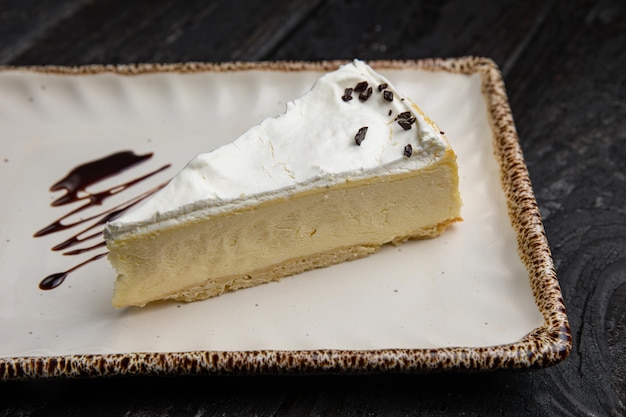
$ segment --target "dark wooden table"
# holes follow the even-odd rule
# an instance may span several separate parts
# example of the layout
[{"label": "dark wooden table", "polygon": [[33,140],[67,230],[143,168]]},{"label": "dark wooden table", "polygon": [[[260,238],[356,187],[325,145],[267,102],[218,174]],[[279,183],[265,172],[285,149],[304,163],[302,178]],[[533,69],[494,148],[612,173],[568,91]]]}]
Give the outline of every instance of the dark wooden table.
[{"label": "dark wooden table", "polygon": [[570,357],[555,366],[539,370],[419,375],[375,375],[137,377],[101,379],[62,379],[0,383],[0,416],[83,416],[128,415],[147,416],[340,415],[353,416],[388,415],[469,416],[516,415],[626,416],[626,4],[623,0],[591,1],[403,1],[360,0],[348,1],[269,0],[261,2],[183,0],[179,1],[63,0],[44,2],[33,0],[0,0],[0,65],[62,65],[197,61],[363,59],[406,59],[476,55],[493,58],[503,71],[522,146],[553,254],[570,321],[574,343]]}]

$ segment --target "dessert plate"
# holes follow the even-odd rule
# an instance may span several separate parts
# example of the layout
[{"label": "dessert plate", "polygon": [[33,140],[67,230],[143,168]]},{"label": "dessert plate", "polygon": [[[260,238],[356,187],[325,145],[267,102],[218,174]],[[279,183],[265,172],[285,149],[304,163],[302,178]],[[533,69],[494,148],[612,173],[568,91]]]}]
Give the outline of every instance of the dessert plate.
[{"label": "dessert plate", "polygon": [[[266,117],[283,112],[287,101],[301,96],[323,72],[334,69],[340,62],[296,62],[64,67],[0,68],[0,196],[0,331],[4,336],[0,348],[0,379],[148,374],[299,373],[330,372],[415,372],[539,367],[554,364],[569,355],[571,336],[561,294],[499,70],[488,58],[469,58],[368,62],[416,102],[443,128],[458,156],[464,220],[436,239],[390,246],[370,257],[293,276],[280,281],[189,304],[171,302],[117,310],[110,306],[115,274],[106,260],[101,234],[102,220],[155,191],[197,154],[227,143]],[[58,199],[67,195],[69,203],[60,205]]]}]

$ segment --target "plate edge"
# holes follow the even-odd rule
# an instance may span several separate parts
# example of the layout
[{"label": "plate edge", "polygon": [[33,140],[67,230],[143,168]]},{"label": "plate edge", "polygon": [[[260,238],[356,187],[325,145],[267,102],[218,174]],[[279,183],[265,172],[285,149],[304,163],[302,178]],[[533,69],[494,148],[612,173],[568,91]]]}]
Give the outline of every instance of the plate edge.
[{"label": "plate edge", "polygon": [[[459,347],[424,349],[336,350],[276,351],[207,351],[152,353],[139,353],[0,358],[0,376],[1,380],[58,377],[91,377],[121,375],[245,374],[254,373],[331,373],[422,372],[450,370],[467,370],[512,369],[550,366],[563,360],[570,354],[572,338],[564,303],[540,214],[517,134],[503,78],[496,62],[486,57],[467,56],[455,58],[433,58],[410,60],[371,60],[367,63],[378,69],[409,69],[447,72],[470,75],[479,73],[493,136],[494,153],[500,169],[501,183],[507,200],[508,214],[517,237],[519,255],[528,272],[534,299],[544,319],[544,325],[535,329],[519,341],[510,344],[487,347]],[[275,61],[249,62],[145,64],[112,65],[0,67],[0,71],[19,71],[66,75],[86,75],[107,72],[123,75],[140,75],[145,73],[261,70],[276,71],[331,70],[350,60],[330,60],[326,61]]]}]

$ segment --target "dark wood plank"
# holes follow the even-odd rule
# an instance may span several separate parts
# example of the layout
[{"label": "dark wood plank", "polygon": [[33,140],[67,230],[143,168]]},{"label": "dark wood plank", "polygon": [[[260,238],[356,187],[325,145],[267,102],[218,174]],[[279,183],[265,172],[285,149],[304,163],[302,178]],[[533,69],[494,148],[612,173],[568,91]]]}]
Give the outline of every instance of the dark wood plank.
[{"label": "dark wood plank", "polygon": [[626,312],[626,135],[626,12],[622,1],[582,2],[576,6],[559,2],[508,77],[511,104],[549,239],[551,243],[574,337],[574,348],[568,361],[546,372],[546,392],[551,396],[555,410],[566,410],[572,414],[626,415],[626,360],[626,334],[623,323]]},{"label": "dark wood plank", "polygon": [[0,64],[9,63],[18,56],[39,43],[60,21],[70,18],[87,3],[87,0],[60,0],[52,2],[43,2],[35,0],[0,0]]},{"label": "dark wood plank", "polygon": [[361,2],[328,2],[319,7],[311,18],[269,58],[292,60],[305,56],[309,59],[319,60],[328,59],[351,59],[357,57],[363,59],[414,59],[430,57],[449,57],[469,55],[480,55],[489,57],[508,70],[519,53],[518,48],[523,48],[551,8],[551,2],[534,0],[526,2],[504,1],[474,1],[470,3],[459,1],[437,2],[416,1],[412,2],[398,1],[372,2],[366,5]]},{"label": "dark wood plank", "polygon": [[252,60],[262,59],[298,26],[320,2],[311,0],[250,2],[232,1],[205,2],[194,0],[171,1],[163,0],[154,1],[144,0],[129,2],[118,0],[105,0],[86,4],[67,19],[56,19],[39,38],[38,42],[23,47],[19,52],[8,55],[4,63],[14,65],[48,65],[118,64],[122,63]]}]

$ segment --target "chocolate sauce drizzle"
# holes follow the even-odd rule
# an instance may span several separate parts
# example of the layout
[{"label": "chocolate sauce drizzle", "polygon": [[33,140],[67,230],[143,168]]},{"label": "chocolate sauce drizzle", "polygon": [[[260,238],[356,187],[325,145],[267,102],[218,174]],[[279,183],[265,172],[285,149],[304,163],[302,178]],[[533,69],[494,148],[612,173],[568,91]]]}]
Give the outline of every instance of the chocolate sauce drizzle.
[{"label": "chocolate sauce drizzle", "polygon": [[[65,194],[52,202],[51,206],[56,207],[80,201],[87,201],[77,208],[72,210],[35,233],[33,237],[39,237],[88,224],[74,235],[52,247],[52,251],[61,251],[92,240],[98,238],[102,239],[91,245],[63,252],[63,255],[70,256],[82,254],[105,247],[106,243],[103,238],[103,227],[105,223],[120,216],[129,209],[147,198],[165,186],[167,182],[159,185],[145,192],[111,208],[105,209],[101,212],[72,222],[64,222],[68,218],[94,206],[101,206],[105,200],[169,168],[170,163],[148,173],[126,182],[96,193],[88,193],[87,188],[92,185],[121,173],[151,158],[153,154],[137,155],[130,151],[121,151],[100,159],[85,163],[74,168],[63,178],[50,187],[50,191],[65,190]],[[66,271],[52,274],[44,278],[39,284],[39,288],[43,290],[49,290],[60,286],[69,274],[84,266],[105,256],[109,252],[102,252],[80,263]]]}]

